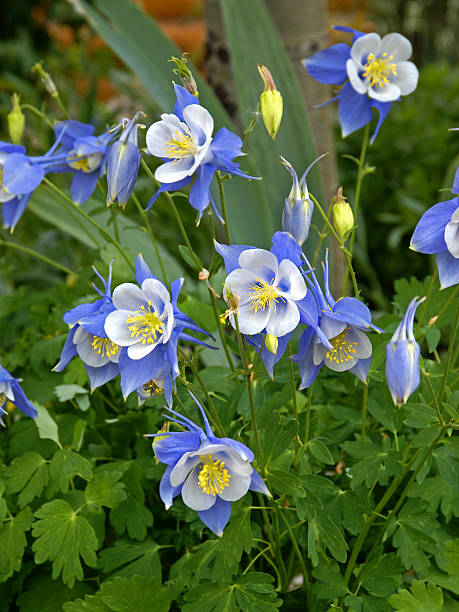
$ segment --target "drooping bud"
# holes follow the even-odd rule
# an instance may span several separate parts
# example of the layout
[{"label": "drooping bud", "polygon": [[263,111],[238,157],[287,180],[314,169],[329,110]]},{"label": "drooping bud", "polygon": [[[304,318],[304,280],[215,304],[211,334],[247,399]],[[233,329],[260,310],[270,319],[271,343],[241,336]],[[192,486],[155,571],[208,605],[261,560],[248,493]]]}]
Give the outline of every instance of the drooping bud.
[{"label": "drooping bud", "polygon": [[272,354],[276,355],[278,348],[278,339],[275,335],[271,334],[267,334],[265,337],[265,345],[268,351],[270,351]]},{"label": "drooping bud", "polygon": [[333,216],[335,229],[343,240],[347,239],[349,231],[354,227],[354,217],[352,209],[348,202],[345,201],[342,192],[342,186],[338,190],[334,205],[333,206]]},{"label": "drooping bud", "polygon": [[32,71],[37,73],[45,88],[48,93],[53,97],[57,98],[59,95],[56,86],[49,73],[44,70],[41,62],[37,62],[32,68]]},{"label": "drooping bud", "polygon": [[7,117],[8,125],[9,132],[12,143],[16,145],[20,144],[25,125],[25,117],[21,110],[20,103],[20,99],[18,94],[13,93],[12,99],[12,110],[8,113]]},{"label": "drooping bud", "polygon": [[198,98],[198,91],[195,79],[190,69],[187,64],[187,59],[186,57],[187,53],[183,53],[181,58],[179,58],[172,56],[169,62],[175,63],[176,67],[172,71],[180,78],[182,86],[190,93]]},{"label": "drooping bud", "polygon": [[404,316],[394,333],[390,341],[386,346],[386,378],[394,404],[399,407],[406,403],[411,394],[416,390],[419,385],[420,379],[420,347],[414,336],[413,329],[414,318],[417,307],[425,300],[425,296],[419,300],[416,296],[409,304]]},{"label": "drooping bud", "polygon": [[308,237],[314,206],[309,196],[306,179],[309,172],[314,165],[327,154],[323,154],[310,164],[299,181],[296,172],[291,164],[285,159],[281,157],[281,162],[292,175],[293,182],[291,190],[284,203],[284,208],[282,218],[282,230],[290,233],[301,246]]},{"label": "drooping bud", "polygon": [[277,89],[270,71],[263,65],[259,63],[258,68],[260,75],[263,80],[265,88],[260,97],[260,102],[261,114],[266,128],[270,136],[275,140],[280,127],[283,111],[283,101],[281,93]]}]

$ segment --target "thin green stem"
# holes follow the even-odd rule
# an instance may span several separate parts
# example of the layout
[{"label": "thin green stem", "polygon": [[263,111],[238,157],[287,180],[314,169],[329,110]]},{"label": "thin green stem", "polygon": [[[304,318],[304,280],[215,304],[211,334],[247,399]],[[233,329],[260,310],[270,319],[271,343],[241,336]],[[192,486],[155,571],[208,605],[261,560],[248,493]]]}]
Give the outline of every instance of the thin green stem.
[{"label": "thin green stem", "polygon": [[296,392],[296,386],[294,377],[293,366],[291,359],[291,354],[292,356],[290,345],[290,341],[287,345],[288,360],[289,368],[289,373],[291,388],[293,406],[294,414],[297,424],[298,424],[298,410]]},{"label": "thin green stem", "polygon": [[168,192],[164,192],[164,194],[168,200],[178,224],[180,230],[187,246],[190,252],[190,254],[198,270],[202,270],[204,266],[203,265],[198,255],[194,251],[191,244],[177,208],[174,201],[172,196]]},{"label": "thin green stem", "polygon": [[55,261],[40,253],[29,248],[13,242],[0,239],[0,246],[4,246],[16,250],[21,251],[25,253],[43,261],[49,265],[54,267],[68,274],[71,274],[75,276],[79,276],[77,274],[65,266]]},{"label": "thin green stem", "polygon": [[117,211],[114,207],[110,206],[110,210],[115,236],[116,241],[119,243],[120,241],[120,237],[118,224],[117,217]]},{"label": "thin green stem", "polygon": [[20,107],[21,109],[28,110],[47,123],[48,126],[52,129],[54,128],[53,124],[47,117],[44,113],[32,105],[28,104],[21,104]]},{"label": "thin green stem", "polygon": [[287,520],[279,509],[279,514],[285,525],[289,534],[293,547],[299,561],[301,569],[304,579],[304,584],[306,591],[306,595],[308,610],[313,610],[312,605],[312,600],[311,587],[308,573],[303,556],[299,548],[297,540]]},{"label": "thin green stem", "polygon": [[122,247],[111,235],[108,231],[93,219],[81,208],[76,204],[61,190],[52,182],[45,177],[42,181],[57,193],[69,204],[87,221],[95,227],[108,241],[114,245],[125,260],[133,272],[135,269],[132,263]]},{"label": "thin green stem", "polygon": [[436,320],[440,319],[443,314],[447,309],[452,301],[455,300],[456,297],[459,290],[459,285],[457,285],[453,291],[452,291],[450,296],[447,301],[438,313],[437,318]]},{"label": "thin green stem", "polygon": [[416,329],[416,333],[417,333],[422,324],[427,310],[427,306],[434,287],[435,282],[437,275],[437,269],[436,267],[434,272],[433,272],[426,296],[426,298],[423,303],[421,309],[418,319]]},{"label": "thin green stem", "polygon": [[231,370],[234,375],[236,371],[234,364],[226,339],[226,335],[224,332],[222,324],[220,322],[216,300],[216,299],[210,287],[208,287],[209,291],[209,294],[214,315],[216,322],[219,335],[225,354],[227,360]]},{"label": "thin green stem", "polygon": [[232,244],[231,243],[230,231],[229,226],[224,189],[221,173],[218,170],[216,174],[218,183],[222,213],[224,221],[224,228],[226,240],[228,245]]},{"label": "thin green stem", "polygon": [[251,374],[248,368],[248,362],[243,339],[239,329],[238,315],[234,316],[236,327],[236,331],[239,349],[245,375],[251,414],[251,420],[257,446],[259,457],[261,457],[262,452],[258,429],[257,426],[253,393]]},{"label": "thin green stem", "polygon": [[282,585],[281,589],[284,593],[287,589],[288,585],[288,578],[284,561],[282,554],[281,545],[280,534],[278,520],[278,516],[279,512],[273,512],[272,516],[272,520],[273,532],[276,544],[276,559],[279,565],[280,572],[282,577]]},{"label": "thin green stem", "polygon": [[[320,252],[321,246],[323,241],[328,234],[326,230],[328,224],[324,221],[321,232],[320,231],[319,240],[317,246],[315,250],[312,262],[313,269],[315,265]],[[330,203],[327,214],[328,221],[330,221],[331,214],[333,208],[332,203]]]},{"label": "thin green stem", "polygon": [[244,152],[248,141],[248,139],[256,124],[258,120],[261,115],[260,110],[260,104],[258,103],[257,109],[255,114],[246,130],[244,132],[244,137],[241,149],[242,152]]},{"label": "thin green stem", "polygon": [[442,427],[445,425],[443,418],[441,414],[440,405],[432,385],[429,374],[425,370],[422,366],[421,368],[421,372],[428,387],[432,397],[433,403],[437,416],[438,420]]},{"label": "thin green stem", "polygon": [[245,575],[248,571],[258,559],[260,556],[264,555],[267,551],[271,549],[271,545],[268,545],[268,546],[261,550],[250,562],[242,573],[242,575]]},{"label": "thin green stem", "polygon": [[158,245],[155,236],[148,220],[145,212],[142,206],[135,193],[132,193],[132,198],[142,218],[145,228],[147,232],[150,237],[156,256],[158,260],[161,271],[162,278],[164,282],[167,282],[167,277],[160,253]]},{"label": "thin green stem", "polygon": [[438,404],[441,405],[441,401],[445,390],[447,379],[448,374],[452,359],[453,350],[455,342],[459,321],[459,306],[457,309],[455,321],[453,325],[453,329],[448,350],[445,368],[443,374],[440,390],[438,396]]},{"label": "thin green stem", "polygon": [[305,446],[308,443],[310,426],[310,420],[312,400],[313,384],[315,383],[312,383],[308,389],[308,394],[306,414],[305,431],[305,437],[304,442]]},{"label": "thin green stem", "polygon": [[361,411],[362,413],[361,436],[362,443],[363,442],[365,442],[366,426],[367,401],[368,395],[368,387],[369,387],[368,383],[364,383],[364,388],[363,392],[362,405]]}]

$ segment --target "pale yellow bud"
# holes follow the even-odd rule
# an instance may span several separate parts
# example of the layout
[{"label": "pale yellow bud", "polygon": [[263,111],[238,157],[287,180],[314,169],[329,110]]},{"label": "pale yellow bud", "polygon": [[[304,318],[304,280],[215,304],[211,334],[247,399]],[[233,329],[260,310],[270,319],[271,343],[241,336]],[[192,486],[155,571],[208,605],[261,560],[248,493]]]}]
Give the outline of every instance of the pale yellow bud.
[{"label": "pale yellow bud", "polygon": [[342,194],[342,188],[340,187],[337,194],[335,203],[333,206],[333,216],[335,228],[342,239],[347,238],[347,234],[354,226],[354,217],[352,209],[348,202],[346,202]]},{"label": "pale yellow bud", "polygon": [[25,117],[21,110],[20,105],[20,100],[18,95],[15,92],[12,97],[12,110],[8,113],[7,117],[9,133],[12,143],[18,145],[21,141],[25,125]]},{"label": "pale yellow bud", "polygon": [[271,334],[267,334],[265,337],[265,345],[268,350],[273,354],[277,354],[278,344],[278,339],[275,335]]},{"label": "pale yellow bud", "polygon": [[264,66],[260,64],[258,67],[259,72],[264,82],[265,88],[260,97],[260,104],[261,114],[266,128],[270,136],[275,139],[280,127],[283,111],[283,101],[281,93],[277,89],[270,71]]}]

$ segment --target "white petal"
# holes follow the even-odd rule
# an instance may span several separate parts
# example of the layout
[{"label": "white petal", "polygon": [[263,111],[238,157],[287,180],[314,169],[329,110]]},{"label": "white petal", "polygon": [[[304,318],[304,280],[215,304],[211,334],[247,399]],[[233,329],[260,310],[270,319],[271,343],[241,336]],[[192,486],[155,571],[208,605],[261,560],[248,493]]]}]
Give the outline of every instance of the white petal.
[{"label": "white petal", "polygon": [[285,259],[280,262],[278,273],[277,285],[282,295],[296,301],[297,300],[302,300],[306,294],[306,285],[304,279],[296,265],[288,259]]},{"label": "white petal", "polygon": [[15,194],[13,194],[7,191],[4,187],[0,186],[0,203],[9,201],[13,199],[18,196]]},{"label": "white petal", "polygon": [[199,485],[198,478],[200,467],[195,467],[188,476],[183,486],[181,493],[183,502],[190,508],[197,511],[201,511],[209,509],[216,503],[216,497],[205,493]]},{"label": "white petal", "polygon": [[153,308],[157,313],[162,313],[166,304],[170,303],[170,296],[168,291],[162,282],[156,279],[148,278],[142,284],[142,291],[146,299],[151,302]]},{"label": "white petal", "polygon": [[167,153],[170,147],[168,143],[178,135],[189,134],[189,130],[185,123],[181,122],[174,114],[162,114],[162,120],[151,125],[148,130],[146,136],[146,142],[149,152],[159,157],[168,157]]},{"label": "white petal", "polygon": [[231,272],[226,279],[224,295],[231,292],[238,295],[240,301],[240,305],[247,303],[249,300],[249,296],[253,291],[252,285],[257,282],[257,276],[251,271],[244,268],[236,269]]},{"label": "white petal", "polygon": [[379,35],[375,33],[371,33],[360,37],[353,43],[350,53],[352,59],[362,66],[366,61],[366,57],[372,52],[376,57],[380,51],[381,39]]},{"label": "white petal", "polygon": [[75,344],[79,344],[80,342],[84,342],[90,335],[83,327],[79,326],[78,327],[74,335],[73,342]]},{"label": "white petal", "polygon": [[191,133],[195,141],[201,146],[210,141],[214,127],[214,120],[208,111],[203,107],[197,104],[193,104],[186,107],[183,112],[184,119],[190,128]]},{"label": "white petal", "polygon": [[147,300],[141,289],[136,285],[132,283],[124,283],[115,288],[112,298],[114,306],[118,309],[133,311],[139,310],[140,306],[146,306]]},{"label": "white petal", "polygon": [[93,336],[88,336],[88,338],[81,342],[76,345],[77,352],[79,356],[85,364],[91,367],[100,367],[107,364],[109,360],[106,356],[102,356],[95,351],[92,345],[92,340]]},{"label": "white petal", "polygon": [[324,359],[327,348],[319,341],[320,342],[315,342],[313,346],[313,362],[316,366],[320,364],[321,364]]},{"label": "white petal", "polygon": [[393,56],[393,61],[397,63],[408,59],[412,53],[412,47],[410,41],[402,35],[398,33],[391,33],[384,36],[381,42],[380,54],[386,53]]},{"label": "white petal", "polygon": [[324,315],[320,323],[320,328],[323,332],[326,338],[333,338],[343,331],[347,327],[346,323],[333,319]]},{"label": "white petal", "polygon": [[171,486],[175,487],[178,486],[184,482],[187,476],[192,469],[202,461],[199,456],[195,451],[184,453],[172,470],[170,474],[170,480]]},{"label": "white petal", "polygon": [[[4,394],[9,400],[14,402],[14,393],[12,389],[11,384],[7,381],[3,381],[5,382],[0,382],[0,394]],[[2,405],[0,402],[0,406]]]},{"label": "white petal", "polygon": [[132,316],[132,311],[122,310],[115,310],[107,316],[104,326],[105,331],[110,340],[119,346],[129,346],[138,343],[138,339],[132,337],[128,329],[128,326],[126,320]]},{"label": "white petal", "polygon": [[173,183],[182,180],[193,173],[194,156],[192,153],[177,161],[173,161],[167,162],[157,168],[154,175],[156,180],[162,183]]},{"label": "white petal", "polygon": [[227,446],[222,452],[213,453],[213,458],[221,460],[225,463],[225,467],[230,471],[235,473],[240,476],[252,476],[253,468],[251,464],[247,459],[243,459],[237,450],[231,447]]},{"label": "white petal", "polygon": [[357,358],[361,359],[365,359],[371,356],[372,352],[372,345],[370,340],[367,334],[361,330],[355,328],[351,328],[347,334],[346,339],[350,342],[357,342],[356,353]]},{"label": "white petal", "polygon": [[150,353],[160,341],[162,337],[158,337],[157,342],[150,344],[146,344],[148,343],[143,344],[139,342],[128,347],[127,354],[129,358],[133,360],[137,360],[141,359]]},{"label": "white petal", "polygon": [[247,268],[255,274],[257,278],[271,284],[277,276],[278,268],[278,261],[275,255],[268,251],[263,249],[249,249],[242,252],[239,257],[239,265],[243,268]]},{"label": "white petal", "polygon": [[402,95],[407,95],[413,92],[417,86],[419,75],[417,67],[411,62],[400,62],[396,68],[397,74],[390,77],[390,82],[398,86]]},{"label": "white petal", "polygon": [[249,488],[251,480],[251,476],[242,476],[236,473],[230,473],[230,479],[227,486],[223,490],[223,491],[217,495],[223,500],[232,502],[237,500],[244,496],[247,492]]},{"label": "white petal", "polygon": [[351,58],[346,61],[346,68],[349,79],[352,86],[354,90],[361,94],[363,94],[367,91],[368,87],[368,82],[360,77],[358,72],[362,70],[361,65],[355,64],[357,63]]},{"label": "white petal", "polygon": [[300,314],[298,308],[294,302],[287,298],[282,298],[276,305],[276,310],[275,312],[271,309],[269,320],[266,326],[267,333],[274,335],[277,337],[281,337],[294,330],[300,322]]},{"label": "white petal", "polygon": [[446,225],[444,233],[444,238],[449,252],[454,258],[459,258],[459,223],[451,221]]},{"label": "white petal", "polygon": [[172,331],[174,327],[175,320],[173,312],[173,307],[171,303],[167,304],[161,317],[161,321],[165,324],[164,325],[163,333],[161,337],[161,342],[165,344],[169,339],[171,335]]},{"label": "white petal", "polygon": [[400,88],[396,85],[391,82],[387,84],[385,84],[381,87],[377,84],[372,87],[369,87],[368,92],[369,97],[377,100],[381,102],[389,102],[397,100],[401,94]]},{"label": "white petal", "polygon": [[[269,308],[255,312],[251,310],[252,304],[249,302],[238,307],[238,319],[240,331],[242,334],[253,335],[259,333],[265,328],[268,322],[270,313]],[[234,318],[230,314],[230,319],[233,323]],[[234,329],[236,327],[234,323],[233,325]]]}]

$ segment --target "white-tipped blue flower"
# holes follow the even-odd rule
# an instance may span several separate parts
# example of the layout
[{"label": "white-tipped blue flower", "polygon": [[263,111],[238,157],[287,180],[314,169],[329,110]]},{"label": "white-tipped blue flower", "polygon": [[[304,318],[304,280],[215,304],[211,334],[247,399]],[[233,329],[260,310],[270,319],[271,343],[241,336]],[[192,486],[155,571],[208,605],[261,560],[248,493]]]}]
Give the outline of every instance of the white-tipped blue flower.
[{"label": "white-tipped blue flower", "polygon": [[7,370],[0,366],[0,424],[3,424],[2,419],[2,415],[6,414],[4,407],[7,400],[8,400],[18,408],[26,415],[36,419],[37,415],[37,411],[27,398],[19,384],[22,381],[13,377]]},{"label": "white-tipped blue flower", "polygon": [[139,128],[144,128],[145,126],[136,122],[140,116],[144,116],[144,112],[138,111],[130,121],[126,118],[121,121],[122,131],[119,140],[112,145],[108,154],[107,161],[107,204],[110,205],[117,201],[120,206],[124,207],[129,199],[137,179],[139,167],[141,159],[141,153],[138,147],[137,133]]},{"label": "white-tipped blue flower", "polygon": [[425,297],[418,299],[416,296],[409,304],[404,316],[394,333],[390,341],[386,346],[386,379],[395,405],[399,406],[406,403],[411,394],[416,390],[419,385],[420,379],[420,347],[414,336],[413,329],[414,316],[417,308],[425,299]]},{"label": "white-tipped blue flower", "polygon": [[327,154],[323,154],[310,164],[299,181],[295,170],[291,164],[281,156],[281,162],[292,175],[293,183],[289,195],[285,200],[282,218],[282,230],[290,233],[301,246],[308,237],[314,206],[309,196],[306,178],[312,167]]},{"label": "white-tipped blue flower", "polygon": [[[275,254],[267,250],[250,248],[241,252],[238,259],[239,268],[233,270],[226,279],[224,287],[224,298],[230,306],[233,301],[233,296],[237,296],[237,313],[239,326],[241,333],[251,335],[257,334],[265,330],[267,334],[271,334],[277,337],[282,337],[295,329],[300,321],[300,312],[296,303],[304,299],[306,295],[306,284],[296,264],[286,257],[279,261]],[[228,314],[232,325],[236,327],[233,310]]]}]

